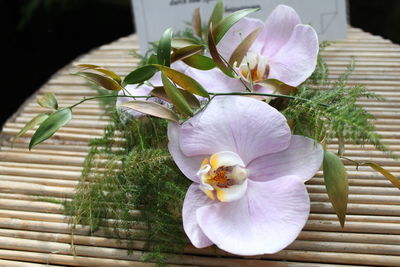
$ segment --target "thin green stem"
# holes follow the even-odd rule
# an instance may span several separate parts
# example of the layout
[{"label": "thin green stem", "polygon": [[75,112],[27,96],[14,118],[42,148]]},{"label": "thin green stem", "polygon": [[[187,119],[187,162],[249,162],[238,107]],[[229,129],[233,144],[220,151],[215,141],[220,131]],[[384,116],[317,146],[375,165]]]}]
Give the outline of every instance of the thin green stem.
[{"label": "thin green stem", "polygon": [[[237,95],[245,96],[249,96],[253,95],[258,96],[262,96],[277,97],[290,99],[303,101],[307,102],[311,101],[311,100],[294,96],[278,94],[261,93],[251,92],[239,92],[221,93],[215,93],[209,92],[210,95],[215,96]],[[319,104],[326,107],[329,105],[323,104]]]},{"label": "thin green stem", "polygon": [[125,95],[105,95],[90,97],[85,97],[80,101],[68,107],[71,109],[87,101],[96,99],[109,98],[127,97],[132,98],[147,98],[150,96],[137,96],[127,95],[123,94]]}]

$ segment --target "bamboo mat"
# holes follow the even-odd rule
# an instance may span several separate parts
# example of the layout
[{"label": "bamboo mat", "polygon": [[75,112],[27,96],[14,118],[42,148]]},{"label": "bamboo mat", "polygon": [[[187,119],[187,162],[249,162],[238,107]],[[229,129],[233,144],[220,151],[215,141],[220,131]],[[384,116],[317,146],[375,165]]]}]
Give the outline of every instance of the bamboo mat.
[{"label": "bamboo mat", "polygon": [[[92,138],[101,136],[108,120],[97,102],[87,102],[74,109],[74,119],[51,139],[29,152],[27,148],[28,138],[18,139],[12,148],[10,140],[26,122],[41,111],[35,100],[42,93],[54,91],[62,107],[74,103],[83,97],[96,94],[82,78],[70,75],[75,69],[71,66],[80,63],[89,63],[104,66],[124,76],[134,68],[138,61],[129,55],[129,51],[138,48],[137,36],[132,35],[93,50],[58,72],[30,98],[4,126],[0,138],[0,266],[149,266],[140,262],[144,245],[141,240],[136,243],[137,250],[130,256],[116,240],[107,238],[100,232],[93,236],[88,236],[86,227],[78,227],[73,241],[76,256],[73,256],[68,218],[64,217],[62,205],[47,201],[50,199],[71,199],[74,195],[74,190],[78,183],[83,161],[88,151],[87,142]],[[365,167],[356,171],[354,166],[346,165],[349,172],[350,190],[348,215],[345,229],[341,229],[327,197],[320,172],[307,185],[312,202],[309,220],[297,240],[285,250],[277,254],[254,257],[237,257],[225,254],[221,257],[215,257],[210,249],[198,250],[188,246],[183,256],[172,257],[169,262],[174,265],[219,266],[337,266],[347,265],[400,266],[400,191],[392,186],[383,176]],[[331,78],[336,79],[354,57],[356,61],[356,70],[351,76],[350,83],[367,85],[369,89],[386,97],[389,101],[379,102],[367,100],[359,101],[378,118],[376,125],[379,132],[397,154],[400,149],[400,46],[357,29],[350,28],[347,38],[328,47],[323,54],[330,68]],[[377,162],[400,177],[400,164],[368,146],[361,148],[357,146],[348,146],[345,156],[356,160]],[[334,143],[330,148],[337,148]]]}]

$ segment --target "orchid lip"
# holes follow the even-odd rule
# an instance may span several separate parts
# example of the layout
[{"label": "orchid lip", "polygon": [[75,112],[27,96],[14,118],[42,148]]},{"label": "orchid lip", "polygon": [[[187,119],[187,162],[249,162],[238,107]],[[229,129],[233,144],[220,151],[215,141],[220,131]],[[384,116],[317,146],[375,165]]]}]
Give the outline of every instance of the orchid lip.
[{"label": "orchid lip", "polygon": [[241,198],[245,193],[247,189],[247,182],[248,172],[242,160],[236,153],[229,151],[223,151],[213,154],[209,159],[205,157],[197,174],[198,178],[199,176],[200,183],[199,187],[209,198],[213,200],[217,199],[222,202],[230,202]]},{"label": "orchid lip", "polygon": [[237,62],[235,62],[235,66],[239,73],[242,77],[248,81],[252,81],[256,83],[264,80],[268,78],[270,68],[268,58],[253,51],[249,51],[243,59],[237,68]]}]

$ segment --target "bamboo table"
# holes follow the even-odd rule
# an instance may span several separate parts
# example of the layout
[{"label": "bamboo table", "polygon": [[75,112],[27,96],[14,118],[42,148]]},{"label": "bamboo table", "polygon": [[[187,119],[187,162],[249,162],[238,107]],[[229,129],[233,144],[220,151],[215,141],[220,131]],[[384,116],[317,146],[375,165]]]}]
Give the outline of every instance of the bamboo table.
[{"label": "bamboo table", "polygon": [[[12,147],[10,140],[24,124],[41,111],[34,98],[46,92],[55,92],[62,106],[74,103],[83,97],[97,94],[83,79],[69,74],[77,63],[89,63],[104,66],[124,76],[139,62],[129,55],[129,51],[138,48],[137,36],[132,35],[96,49],[56,73],[34,96],[30,98],[4,126],[0,138],[0,266],[148,266],[140,261],[143,244],[138,240],[137,250],[130,256],[116,240],[105,238],[100,232],[94,236],[87,236],[87,230],[83,227],[77,229],[73,239],[76,257],[71,247],[71,231],[68,218],[63,215],[63,206],[48,199],[72,199],[79,180],[83,162],[88,150],[87,143],[91,138],[102,136],[104,127],[108,124],[107,117],[101,116],[104,110],[95,102],[87,102],[74,109],[74,119],[51,139],[29,152],[27,148],[28,138],[19,138]],[[223,266],[333,266],[339,264],[381,266],[400,266],[400,191],[382,176],[366,167],[360,167],[358,172],[353,165],[346,165],[349,172],[350,192],[347,222],[345,228],[341,229],[328,200],[320,171],[307,185],[312,200],[310,217],[304,229],[296,241],[281,253],[256,257],[214,257],[210,249],[197,250],[189,246],[183,256],[177,256],[170,259],[172,265]],[[330,68],[330,77],[334,80],[346,67],[353,56],[356,61],[356,69],[350,79],[350,83],[366,85],[369,89],[386,97],[387,103],[368,100],[359,101],[378,118],[376,125],[379,132],[395,153],[400,153],[400,46],[357,29],[350,28],[347,38],[328,47],[323,54]],[[369,147],[350,146],[345,155],[356,160],[377,162],[400,177],[400,163],[390,159]]]}]

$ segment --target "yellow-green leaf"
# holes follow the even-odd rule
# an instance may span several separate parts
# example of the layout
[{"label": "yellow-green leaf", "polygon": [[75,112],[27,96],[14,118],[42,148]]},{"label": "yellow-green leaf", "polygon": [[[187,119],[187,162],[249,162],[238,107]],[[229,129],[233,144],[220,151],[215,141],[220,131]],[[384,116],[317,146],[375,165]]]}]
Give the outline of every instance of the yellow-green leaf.
[{"label": "yellow-green leaf", "polygon": [[87,72],[79,72],[75,74],[83,77],[99,86],[105,88],[103,89],[112,90],[121,90],[123,89],[121,85],[119,83],[112,79],[95,73]]},{"label": "yellow-green leaf", "polygon": [[172,47],[175,48],[179,49],[188,46],[195,45],[199,45],[199,43],[195,40],[194,39],[179,37],[181,38],[173,38],[171,42]]},{"label": "yellow-green leaf", "polygon": [[237,47],[232,54],[230,59],[229,60],[229,64],[232,65],[236,62],[239,64],[241,63],[243,59],[246,55],[249,49],[254,42],[258,36],[262,29],[261,27],[255,30],[248,35]]},{"label": "yellow-green leaf", "polygon": [[182,60],[198,53],[202,51],[205,48],[201,45],[190,45],[192,46],[188,46],[175,50],[177,51],[174,51],[171,57],[171,62],[176,62],[174,61]]},{"label": "yellow-green leaf", "polygon": [[15,137],[15,139],[21,136],[22,136],[28,131],[34,128],[35,126],[40,124],[48,118],[50,116],[46,113],[43,113],[36,116],[27,123],[20,131]]},{"label": "yellow-green leaf", "polygon": [[[184,90],[177,88],[184,97],[188,103],[191,107],[196,109],[200,108],[200,103],[198,99],[191,93],[185,90]],[[155,87],[150,93],[151,95],[159,98],[165,101],[172,103],[165,91],[164,87]]]},{"label": "yellow-green leaf", "polygon": [[250,14],[259,10],[259,8],[254,8],[250,9],[245,9],[239,10],[231,14],[223,19],[217,24],[213,24],[215,28],[213,29],[212,34],[215,40],[215,44],[218,44],[219,42],[230,28],[241,19],[249,14]]},{"label": "yellow-green leaf", "polygon": [[183,59],[183,62],[192,67],[201,70],[210,70],[216,67],[216,65],[214,61],[210,58],[206,56],[198,54],[196,54],[187,58]]},{"label": "yellow-green leaf", "polygon": [[63,108],[51,114],[47,119],[43,121],[32,137],[30,142],[29,145],[29,150],[33,148],[33,147],[49,138],[60,128],[69,122],[72,118],[72,110],[69,108]]},{"label": "yellow-green leaf", "polygon": [[54,109],[54,110],[58,109],[58,103],[57,101],[54,93],[45,93],[44,95],[37,99],[37,103],[41,106],[45,108],[47,108]]},{"label": "yellow-green leaf", "polygon": [[108,76],[114,80],[119,83],[121,83],[121,77],[112,71],[102,67],[96,65],[88,64],[79,64],[78,66],[83,68],[83,70],[90,69],[97,71],[104,74]]},{"label": "yellow-green leaf", "polygon": [[191,116],[193,115],[193,111],[182,94],[181,93],[177,88],[164,74],[161,75],[164,88],[164,89],[168,97],[171,101],[174,106],[180,113],[184,115]]},{"label": "yellow-green leaf", "polygon": [[160,70],[152,65],[145,65],[129,73],[125,78],[123,84],[138,84],[148,80],[153,77],[155,73],[159,71]]},{"label": "yellow-green leaf", "polygon": [[222,0],[217,0],[217,1],[214,7],[208,23],[208,27],[211,23],[212,25],[216,25],[223,19],[224,11],[224,1]]},{"label": "yellow-green leaf", "polygon": [[209,97],[208,93],[197,81],[190,77],[184,74],[183,73],[165,66],[157,65],[151,65],[156,67],[161,70],[163,74],[169,78],[171,80],[182,88],[194,94],[205,97]]},{"label": "yellow-green leaf", "polygon": [[202,25],[200,12],[200,8],[196,8],[193,13],[192,20],[192,27],[193,31],[197,36],[201,38],[202,36]]},{"label": "yellow-green leaf", "polygon": [[398,188],[400,189],[400,181],[388,171],[379,165],[375,163],[371,162],[366,162],[361,164],[361,165],[365,165],[369,166],[383,175],[394,185]]},{"label": "yellow-green leaf", "polygon": [[125,102],[124,104],[120,105],[120,107],[124,107],[132,109],[152,116],[172,121],[176,122],[180,122],[178,117],[173,111],[162,105],[154,102],[149,101],[145,101],[135,100],[133,101]]},{"label": "yellow-green leaf", "polygon": [[209,51],[217,67],[224,73],[228,76],[230,77],[234,77],[234,74],[231,68],[227,64],[224,60],[220,55],[217,50],[216,44],[213,36],[211,32],[212,32],[212,24],[210,24],[208,36],[208,43]]},{"label": "yellow-green leaf", "polygon": [[171,49],[172,31],[173,33],[172,28],[168,28],[163,34],[158,44],[157,51],[157,55],[159,64],[164,65],[169,67],[171,62]]},{"label": "yellow-green leaf", "polygon": [[283,95],[289,95],[296,94],[297,92],[297,87],[295,87],[288,85],[285,83],[276,79],[266,79],[266,80],[259,82],[257,82],[257,84],[264,85],[268,87],[273,87],[275,92],[276,92]]},{"label": "yellow-green leaf", "polygon": [[344,227],[347,210],[348,198],[348,177],[347,172],[340,158],[336,155],[328,151],[324,152],[323,166],[323,170],[324,180],[328,195],[334,209],[339,219],[341,226]]}]

